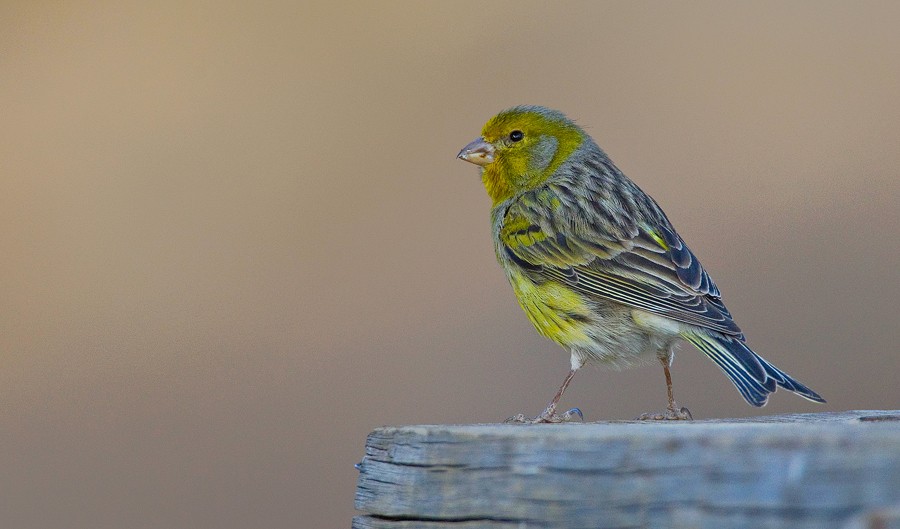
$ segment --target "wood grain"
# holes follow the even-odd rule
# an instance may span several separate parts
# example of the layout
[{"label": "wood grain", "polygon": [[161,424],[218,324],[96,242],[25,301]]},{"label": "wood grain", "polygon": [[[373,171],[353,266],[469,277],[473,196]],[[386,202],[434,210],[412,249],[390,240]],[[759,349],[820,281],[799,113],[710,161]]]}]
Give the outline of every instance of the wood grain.
[{"label": "wood grain", "polygon": [[887,529],[900,527],[900,411],[855,411],[682,422],[615,422],[548,425],[431,425],[377,428],[368,437],[356,494],[356,508],[365,514],[353,518],[354,529],[398,529],[451,527],[468,529],[555,528],[714,528]]}]

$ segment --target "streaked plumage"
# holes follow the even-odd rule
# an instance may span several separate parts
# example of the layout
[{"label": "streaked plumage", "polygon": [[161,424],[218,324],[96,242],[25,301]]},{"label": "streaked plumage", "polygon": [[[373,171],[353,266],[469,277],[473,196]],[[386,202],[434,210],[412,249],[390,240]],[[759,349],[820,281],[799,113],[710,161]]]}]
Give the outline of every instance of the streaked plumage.
[{"label": "streaked plumage", "polygon": [[[497,259],[506,273],[520,303],[539,333],[570,350],[573,372],[589,361],[625,365],[656,357],[662,361],[668,378],[674,343],[681,338],[693,344],[718,364],[750,404],[761,407],[778,385],[813,401],[824,402],[820,396],[762,359],[746,346],[744,335],[723,303],[718,288],[653,199],[627,178],[585,132],[562,114],[542,107],[522,106],[503,111],[486,123],[481,137],[462,150],[458,156],[481,166],[483,182],[493,201],[491,219]],[[547,411],[551,415],[568,379]],[[670,417],[677,413],[670,390]]]}]

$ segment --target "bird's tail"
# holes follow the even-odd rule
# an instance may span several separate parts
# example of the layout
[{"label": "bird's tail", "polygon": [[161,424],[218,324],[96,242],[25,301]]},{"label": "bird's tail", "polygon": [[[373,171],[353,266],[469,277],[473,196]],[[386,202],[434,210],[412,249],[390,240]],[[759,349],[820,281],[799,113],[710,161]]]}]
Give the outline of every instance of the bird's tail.
[{"label": "bird's tail", "polygon": [[766,404],[769,394],[775,392],[776,386],[780,386],[809,400],[824,403],[824,399],[815,392],[777,368],[755,353],[742,341],[722,335],[697,332],[685,333],[681,336],[703,352],[721,368],[733,383],[746,401],[753,406],[760,407]]}]

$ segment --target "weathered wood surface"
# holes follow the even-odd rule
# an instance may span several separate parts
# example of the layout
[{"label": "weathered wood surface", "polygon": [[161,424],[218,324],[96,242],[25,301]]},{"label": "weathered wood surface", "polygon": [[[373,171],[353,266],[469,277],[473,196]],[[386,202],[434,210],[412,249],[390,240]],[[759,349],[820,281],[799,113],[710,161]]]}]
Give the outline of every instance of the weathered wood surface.
[{"label": "weathered wood surface", "polygon": [[900,410],[896,411],[860,411],[685,422],[615,422],[525,426],[496,424],[387,427],[376,429],[368,437],[356,494],[356,508],[366,514],[353,518],[353,529],[433,529],[444,527],[472,529],[553,528],[611,528],[720,529],[734,528],[849,529],[900,529]]}]

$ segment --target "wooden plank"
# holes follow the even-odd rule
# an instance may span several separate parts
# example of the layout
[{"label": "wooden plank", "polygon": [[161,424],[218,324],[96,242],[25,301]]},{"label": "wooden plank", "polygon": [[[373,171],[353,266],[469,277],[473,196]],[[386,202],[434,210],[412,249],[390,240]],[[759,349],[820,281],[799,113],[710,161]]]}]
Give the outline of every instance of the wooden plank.
[{"label": "wooden plank", "polygon": [[819,529],[857,527],[887,528],[900,527],[896,514],[900,505],[900,411],[855,411],[699,421],[572,423],[553,425],[432,425],[376,428],[368,437],[356,494],[356,508],[366,514],[353,518],[354,529],[400,529],[449,527],[471,529],[505,529],[529,527],[576,528],[798,528]]}]

